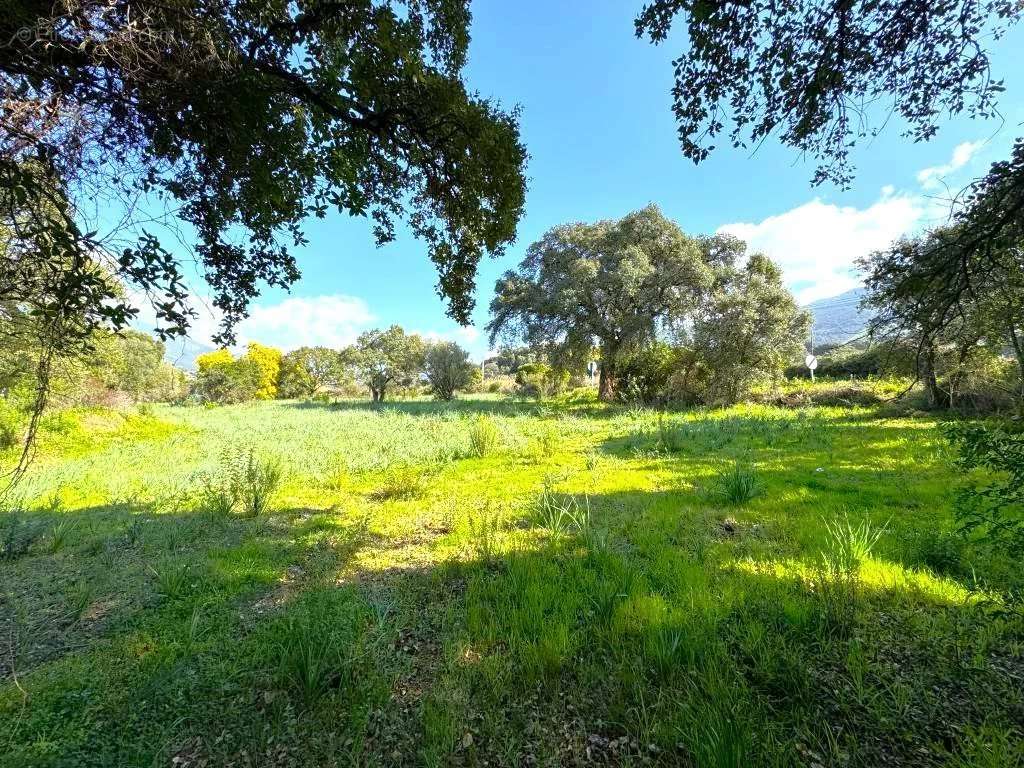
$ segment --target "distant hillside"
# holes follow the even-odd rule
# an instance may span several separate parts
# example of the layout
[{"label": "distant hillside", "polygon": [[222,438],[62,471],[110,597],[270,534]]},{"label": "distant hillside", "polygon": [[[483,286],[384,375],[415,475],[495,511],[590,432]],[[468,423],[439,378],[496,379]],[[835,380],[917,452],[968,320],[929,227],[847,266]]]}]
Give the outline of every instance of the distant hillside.
[{"label": "distant hillside", "polygon": [[859,287],[838,295],[810,303],[806,307],[812,314],[815,345],[842,343],[863,333],[867,326],[869,315],[859,309],[859,303],[864,294],[864,289]]},{"label": "distant hillside", "polygon": [[179,368],[188,371],[195,371],[196,367],[195,361],[198,356],[214,350],[213,346],[199,342],[187,337],[168,340],[165,344],[165,360]]}]

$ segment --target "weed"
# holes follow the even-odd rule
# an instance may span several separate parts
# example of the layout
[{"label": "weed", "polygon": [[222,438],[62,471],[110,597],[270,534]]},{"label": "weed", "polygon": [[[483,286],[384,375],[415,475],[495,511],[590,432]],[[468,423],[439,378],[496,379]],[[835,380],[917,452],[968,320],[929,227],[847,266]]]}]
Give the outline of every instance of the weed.
[{"label": "weed", "polygon": [[238,495],[243,513],[250,517],[257,517],[269,512],[274,497],[281,485],[284,474],[283,465],[278,458],[260,458],[251,450],[241,475]]},{"label": "weed", "polygon": [[500,437],[497,426],[491,418],[485,415],[479,415],[469,429],[470,451],[472,455],[482,458],[495,452],[498,446]]},{"label": "weed", "polygon": [[874,527],[866,517],[857,524],[852,524],[848,516],[844,515],[843,519],[834,521],[822,520],[828,534],[827,547],[823,552],[822,557],[826,570],[832,574],[841,575],[855,574],[863,562],[868,559],[874,547],[882,535],[886,532],[887,526],[880,528]]},{"label": "weed", "polygon": [[150,567],[150,571],[154,578],[157,593],[168,600],[177,600],[184,596],[190,588],[190,578],[192,574],[191,564],[187,563],[181,563],[168,559],[155,567]]},{"label": "weed", "polygon": [[280,684],[297,693],[308,706],[333,687],[339,687],[348,673],[352,660],[347,653],[345,638],[338,631],[347,624],[340,619],[351,618],[324,612],[317,602],[310,606],[301,606],[278,622],[272,644],[272,661]]},{"label": "weed", "polygon": [[546,486],[536,505],[535,516],[539,526],[547,531],[552,540],[558,540],[567,536],[576,534],[585,536],[591,527],[589,498],[585,498],[584,505],[581,505],[576,497],[554,494]]},{"label": "weed", "polygon": [[347,461],[342,457],[335,457],[328,464],[321,475],[321,484],[329,490],[336,491],[342,490],[349,486],[351,479],[351,472]]},{"label": "weed", "polygon": [[76,621],[80,621],[93,601],[93,588],[86,580],[80,580],[67,590],[67,599],[68,613],[71,618]]},{"label": "weed", "polygon": [[71,519],[63,518],[54,524],[50,530],[48,550],[50,554],[54,554],[63,549],[67,541],[68,536],[76,529],[76,525]]},{"label": "weed", "polygon": [[374,497],[381,500],[401,500],[414,498],[422,495],[429,485],[430,476],[427,471],[419,467],[406,464],[390,465],[383,473],[383,479],[374,492]]},{"label": "weed", "polygon": [[717,478],[716,492],[718,497],[728,503],[736,505],[745,504],[761,494],[762,488],[757,475],[756,468],[751,464],[737,460],[729,470],[721,472]]}]

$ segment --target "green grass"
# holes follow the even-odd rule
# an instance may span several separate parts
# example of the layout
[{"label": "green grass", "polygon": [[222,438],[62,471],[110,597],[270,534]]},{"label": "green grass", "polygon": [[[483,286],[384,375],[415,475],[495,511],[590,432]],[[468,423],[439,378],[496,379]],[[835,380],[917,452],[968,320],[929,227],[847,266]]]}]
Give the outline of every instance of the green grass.
[{"label": "green grass", "polygon": [[[934,420],[851,406],[784,409],[765,405],[671,414],[607,408],[582,398],[538,405],[483,399],[440,404],[416,401],[385,405],[262,403],[208,409],[156,407],[151,415],[120,416],[94,411],[52,416],[38,460],[0,521],[0,766],[402,765],[1013,766],[1024,761],[1024,619],[1016,595],[1024,585],[1019,566],[951,534],[952,468]],[[249,502],[216,494],[239,486],[231,466],[249,482]]]}]

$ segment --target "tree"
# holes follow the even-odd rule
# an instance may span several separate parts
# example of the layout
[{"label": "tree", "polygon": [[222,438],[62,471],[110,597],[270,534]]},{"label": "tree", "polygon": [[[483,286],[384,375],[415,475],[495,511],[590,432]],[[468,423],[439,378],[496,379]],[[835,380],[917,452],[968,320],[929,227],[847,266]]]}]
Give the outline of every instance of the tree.
[{"label": "tree", "polygon": [[149,334],[131,330],[126,330],[119,333],[101,333],[93,342],[94,349],[84,360],[88,369],[110,389],[126,393],[137,401],[143,399],[155,385],[165,352],[164,344]]},{"label": "tree", "polygon": [[765,256],[755,253],[750,256],[742,267],[735,268],[698,314],[693,324],[693,347],[698,358],[710,371],[709,394],[713,400],[735,402],[748,392],[751,386],[759,381],[776,379],[791,361],[801,353],[810,330],[810,314],[799,309],[794,298],[783,285],[781,269]]},{"label": "tree", "polygon": [[1012,351],[1018,370],[1018,383],[1011,395],[1024,404],[1024,250],[1020,247],[988,250],[987,255],[965,245],[963,228],[956,226],[937,229],[918,238],[904,238],[860,261],[867,291],[863,304],[873,312],[869,327],[872,337],[894,344],[909,344],[915,351],[918,379],[923,382],[931,407],[953,406],[960,379],[986,356],[1005,348]]},{"label": "tree", "polygon": [[729,139],[734,147],[756,146],[774,132],[783,143],[818,160],[814,183],[830,180],[845,186],[853,179],[849,151],[858,139],[874,136],[894,112],[906,123],[905,135],[919,142],[935,135],[940,116],[961,113],[985,117],[995,114],[995,99],[1003,84],[991,74],[986,46],[1023,13],[1019,0],[877,0],[806,0],[781,4],[772,0],[652,0],[635,19],[635,32],[657,43],[665,41],[678,15],[684,16],[689,42],[687,52],[676,60],[673,106],[683,153],[696,163],[705,159],[730,120]]},{"label": "tree", "polygon": [[[730,120],[729,139],[735,147],[756,146],[774,132],[783,143],[818,161],[813,183],[830,180],[847,187],[854,176],[849,153],[859,140],[873,137],[895,113],[906,124],[905,135],[915,141],[929,140],[937,131],[941,117],[966,111],[972,118],[996,116],[996,97],[1004,88],[990,70],[988,46],[1024,14],[1024,4],[1017,0],[877,0],[807,0],[782,4],[772,1],[651,0],[635,20],[635,32],[657,44],[665,40],[678,17],[684,17],[691,45],[675,63],[674,107],[683,153],[697,164],[707,157]],[[991,269],[999,257],[1024,240],[1024,138],[1017,138],[1009,159],[994,163],[987,175],[962,191],[954,210],[960,259],[934,260],[932,281],[948,308],[961,301],[970,284]]]},{"label": "tree", "polygon": [[241,361],[246,361],[258,371],[258,383],[254,395],[255,399],[266,400],[273,399],[277,396],[279,372],[281,367],[282,355],[280,350],[253,342],[248,345],[247,352]]},{"label": "tree", "polygon": [[[83,0],[69,5],[13,0],[0,19],[0,91],[4,105],[0,125],[0,213],[22,259],[3,265],[13,275],[31,258],[43,264],[64,253],[65,273],[60,282],[72,303],[88,305],[124,327],[134,311],[125,300],[91,285],[75,262],[101,258],[117,277],[153,295],[161,334],[183,333],[190,314],[180,261],[162,246],[150,219],[195,235],[188,243],[204,269],[225,322],[218,339],[226,343],[262,283],[287,287],[300,276],[290,248],[303,244],[302,220],[336,210],[372,218],[378,243],[393,240],[396,219],[405,212],[412,231],[426,243],[452,316],[465,321],[471,308],[476,266],[484,253],[499,253],[513,238],[523,207],[525,150],[519,139],[518,114],[467,91],[462,76],[468,48],[470,15],[467,0],[377,0],[226,3]],[[91,231],[83,204],[99,194],[124,217],[113,231]],[[0,301],[7,284],[0,270]]]},{"label": "tree", "polygon": [[338,383],[345,375],[342,357],[339,352],[322,346],[315,347],[302,347],[284,355],[281,362],[279,394],[283,397],[308,397],[314,395],[324,387]]},{"label": "tree", "polygon": [[571,224],[553,228],[529,248],[517,271],[509,271],[496,283],[496,295],[491,304],[492,319],[488,326],[492,345],[499,336],[523,340],[532,345],[549,345],[566,365],[581,366],[597,344],[601,360],[599,393],[604,400],[614,397],[618,356],[654,338],[660,324],[687,315],[713,284],[713,271],[703,260],[698,245],[652,205],[616,221],[604,221],[593,224]]},{"label": "tree", "polygon": [[262,373],[257,363],[247,355],[236,360],[228,349],[220,349],[196,357],[197,372],[194,388],[195,394],[202,402],[233,403],[243,402],[256,398],[261,385]]},{"label": "tree", "polygon": [[429,345],[425,354],[424,371],[432,392],[437,399],[447,401],[452,400],[456,390],[466,387],[471,382],[475,367],[469,360],[469,353],[454,342],[444,341]]},{"label": "tree", "polygon": [[399,326],[393,325],[385,330],[376,329],[365,332],[358,337],[352,356],[360,377],[369,389],[373,402],[383,402],[388,388],[393,385],[408,386],[415,382],[424,366],[425,344],[417,334],[408,334]]}]

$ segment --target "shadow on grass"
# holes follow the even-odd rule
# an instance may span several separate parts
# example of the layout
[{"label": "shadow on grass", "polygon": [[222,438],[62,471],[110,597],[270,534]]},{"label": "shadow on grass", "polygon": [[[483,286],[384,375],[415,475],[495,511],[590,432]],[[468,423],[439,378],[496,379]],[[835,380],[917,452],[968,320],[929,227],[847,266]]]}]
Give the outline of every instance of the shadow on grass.
[{"label": "shadow on grass", "polygon": [[[720,514],[681,516],[678,492],[594,494],[587,518],[547,522],[534,543],[506,548],[483,529],[466,539],[462,558],[413,567],[349,568],[356,553],[389,546],[360,526],[316,510],[290,509],[262,519],[150,513],[130,507],[25,514],[19,523],[45,529],[23,556],[0,564],[13,634],[21,643],[61,644],[59,652],[37,658],[13,648],[20,688],[6,681],[0,692],[0,743],[10,743],[11,765],[45,762],[49,749],[78,764],[226,764],[242,755],[269,755],[265,764],[611,764],[799,764],[811,752],[825,765],[842,758],[850,765],[920,764],[922,749],[959,751],[971,725],[1019,722],[1024,712],[1013,669],[977,661],[1021,631],[1019,625],[997,625],[977,606],[871,587],[843,593],[766,566],[784,555],[773,546],[786,530],[759,530],[743,519],[729,529]],[[58,613],[86,602],[73,590],[84,581],[92,590],[86,611],[48,627]],[[46,538],[64,518],[78,521],[55,552]],[[121,601],[102,618],[92,616],[92,605]],[[737,567],[746,541],[755,567]],[[513,520],[494,535],[516,531]]]}]

